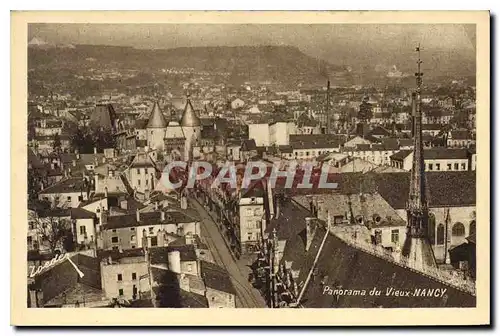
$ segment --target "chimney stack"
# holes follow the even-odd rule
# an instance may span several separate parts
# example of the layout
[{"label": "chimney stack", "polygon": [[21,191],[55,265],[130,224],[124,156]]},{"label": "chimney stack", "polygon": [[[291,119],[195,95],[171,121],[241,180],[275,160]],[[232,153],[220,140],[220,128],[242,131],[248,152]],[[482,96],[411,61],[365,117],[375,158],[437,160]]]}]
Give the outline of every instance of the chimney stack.
[{"label": "chimney stack", "polygon": [[306,245],[305,250],[308,251],[309,249],[315,234],[317,228],[317,224],[316,219],[308,217],[306,219]]},{"label": "chimney stack", "polygon": [[94,154],[97,154],[97,149],[98,148],[94,147]]},{"label": "chimney stack", "polygon": [[162,209],[162,211],[160,211],[161,217],[161,221],[164,222],[165,220],[165,213]]},{"label": "chimney stack", "polygon": [[155,205],[155,210],[158,211],[158,201],[155,201],[154,207]]},{"label": "chimney stack", "polygon": [[138,209],[136,209],[136,221],[139,222],[140,222],[140,213]]},{"label": "chimney stack", "polygon": [[181,272],[181,266],[180,251],[176,250],[168,252],[168,266],[169,270],[175,273],[180,274]]}]

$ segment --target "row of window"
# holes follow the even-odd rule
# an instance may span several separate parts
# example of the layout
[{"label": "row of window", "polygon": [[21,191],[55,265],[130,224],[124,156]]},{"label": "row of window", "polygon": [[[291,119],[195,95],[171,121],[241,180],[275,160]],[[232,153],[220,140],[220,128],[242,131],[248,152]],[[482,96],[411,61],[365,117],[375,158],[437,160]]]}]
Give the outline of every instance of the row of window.
[{"label": "row of window", "polygon": [[[133,296],[137,295],[138,291],[136,285],[133,285],[132,293],[133,291]],[[121,287],[118,291],[119,296],[123,296],[124,294],[124,289],[122,288]]]},{"label": "row of window", "polygon": [[[58,203],[60,202],[60,198],[61,197],[57,196],[55,198],[54,196],[54,201]],[[68,201],[66,202],[72,202],[72,196],[67,196],[66,200]],[[78,196],[78,201],[81,202],[83,201],[83,196]],[[43,197],[44,202],[45,201],[49,201],[49,198],[47,197]]]},{"label": "row of window", "polygon": [[[431,217],[429,228],[430,238],[432,244],[443,245],[445,241],[445,228],[444,224],[438,224],[436,232],[434,230],[435,224]],[[452,227],[452,237],[464,237],[466,233],[465,232],[465,227],[463,223],[457,222]],[[476,226],[475,221],[471,221],[469,228],[469,235],[475,234],[476,230]]]},{"label": "row of window", "polygon": [[[117,273],[117,281],[119,282],[123,281],[123,274],[119,273],[118,275]],[[135,272],[131,274],[131,279],[132,281],[137,280],[137,275]]]},{"label": "row of window", "polygon": [[[447,165],[447,170],[449,171],[453,170],[458,171],[459,169],[463,171],[463,170],[467,170],[467,164],[465,163],[461,163],[459,166],[459,163],[453,163],[455,164],[449,163]],[[436,164],[430,163],[428,165],[428,170],[430,171],[437,170],[435,171],[440,171],[441,169],[441,164],[439,163],[434,163]]]}]

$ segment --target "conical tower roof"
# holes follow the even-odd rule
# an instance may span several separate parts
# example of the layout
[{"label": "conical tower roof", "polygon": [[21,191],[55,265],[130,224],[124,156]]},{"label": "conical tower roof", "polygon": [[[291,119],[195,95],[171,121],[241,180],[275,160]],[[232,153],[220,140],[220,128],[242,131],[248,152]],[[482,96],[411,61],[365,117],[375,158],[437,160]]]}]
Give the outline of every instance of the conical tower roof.
[{"label": "conical tower roof", "polygon": [[180,124],[181,124],[182,127],[196,127],[201,126],[201,122],[199,118],[197,116],[192,105],[190,100],[188,96]]},{"label": "conical tower roof", "polygon": [[155,102],[147,125],[147,128],[166,128],[167,124],[162,112],[159,106],[158,102]]}]

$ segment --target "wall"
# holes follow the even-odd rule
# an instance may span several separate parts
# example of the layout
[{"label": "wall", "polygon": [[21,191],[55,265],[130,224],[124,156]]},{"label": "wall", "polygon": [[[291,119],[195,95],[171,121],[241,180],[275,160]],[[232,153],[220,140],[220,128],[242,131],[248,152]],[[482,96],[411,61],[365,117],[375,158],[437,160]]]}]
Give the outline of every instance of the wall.
[{"label": "wall", "polygon": [[[133,287],[136,286],[138,292],[148,292],[150,289],[149,280],[148,278],[139,280],[140,276],[143,275],[148,274],[148,266],[143,257],[139,257],[137,258],[130,258],[130,261],[121,261],[120,263],[107,265],[103,262],[101,265],[101,280],[104,292],[107,298],[111,299],[120,297],[119,294],[119,289],[123,289],[124,295],[120,298],[129,299],[133,299]],[[136,280],[132,280],[132,273],[136,273]],[[118,281],[118,274],[122,274],[122,281]]]},{"label": "wall", "polygon": [[227,293],[223,292],[210,288],[207,287],[206,292],[206,296],[209,306],[209,308],[236,308],[235,303],[235,296],[232,294]]},{"label": "wall", "polygon": [[269,125],[267,124],[250,124],[248,125],[249,135],[249,139],[254,139],[255,141],[257,146],[270,146],[270,132]]},{"label": "wall", "polygon": [[[474,218],[475,206],[464,206],[460,207],[454,207],[446,208],[442,207],[430,209],[430,215],[435,217],[435,239],[433,243],[434,255],[439,262],[443,262],[445,259],[445,244],[437,244],[437,231],[439,224],[443,224],[445,228],[444,236],[446,241],[446,237],[448,237],[447,245],[448,249],[466,242],[465,238],[470,235],[470,225]],[[462,223],[465,228],[465,234],[462,236],[453,236],[452,231],[453,225],[457,223]],[[406,221],[406,209],[399,209],[395,211]],[[446,218],[448,208],[450,213],[450,224],[446,234]]]},{"label": "wall", "polygon": [[255,204],[244,204],[242,205],[240,200],[239,214],[240,220],[240,242],[242,245],[248,242],[257,242],[260,240],[261,230],[261,223],[264,210],[263,202],[263,198],[256,198]]},{"label": "wall", "polygon": [[[76,223],[75,228],[76,232],[74,232],[74,237],[75,237],[78,244],[84,243],[88,243],[95,240],[96,239],[96,235],[94,223],[94,219],[90,218],[86,218],[84,219],[76,219]],[[82,225],[85,229],[85,233],[81,233],[81,229]]]},{"label": "wall", "polygon": [[[86,192],[81,192],[76,192],[61,193],[49,194],[39,194],[39,200],[43,200],[46,198],[51,202],[57,207],[72,207],[77,208],[80,203],[83,199],[83,201],[87,200],[87,196]],[[56,199],[58,198],[60,199],[57,202]]]},{"label": "wall", "polygon": [[[128,174],[129,178],[129,182],[132,188],[137,188],[137,191],[142,192],[146,190],[151,190],[155,187],[151,185],[151,173],[154,177],[155,167],[146,167],[134,168],[130,167]],[[155,178],[152,179],[155,180]]]}]

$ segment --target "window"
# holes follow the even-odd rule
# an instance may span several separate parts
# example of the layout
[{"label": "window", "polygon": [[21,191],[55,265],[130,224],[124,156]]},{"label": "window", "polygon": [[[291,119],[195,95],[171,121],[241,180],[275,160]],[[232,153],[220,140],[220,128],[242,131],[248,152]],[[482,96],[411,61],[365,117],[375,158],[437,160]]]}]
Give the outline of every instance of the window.
[{"label": "window", "polygon": [[448,163],[450,164],[447,164],[447,170],[452,170],[452,164]]},{"label": "window", "polygon": [[78,200],[79,202],[83,201],[83,196],[78,196]]},{"label": "window", "polygon": [[438,163],[436,163],[436,170],[438,170],[439,172],[440,168],[440,164]]},{"label": "window", "polygon": [[124,294],[124,290],[123,289],[119,289],[119,296],[123,296]]},{"label": "window", "polygon": [[437,230],[437,244],[439,245],[443,245],[444,243],[444,226],[443,224],[439,224]]},{"label": "window", "polygon": [[149,227],[149,234],[154,234],[154,227]]},{"label": "window", "polygon": [[452,236],[464,236],[465,234],[465,227],[462,223],[458,222],[454,224],[452,228]]},{"label": "window", "polygon": [[137,174],[140,174],[140,168],[137,168]]},{"label": "window", "polygon": [[123,277],[122,278],[122,274],[117,274],[117,281],[122,281]]},{"label": "window", "polygon": [[393,230],[391,230],[391,242],[397,244],[399,243],[399,230],[397,229]]},{"label": "window", "polygon": [[136,238],[136,236],[135,235],[131,235],[130,240],[131,242],[135,242]]},{"label": "window", "polygon": [[130,228],[131,231],[135,231],[135,228],[133,227]]},{"label": "window", "polygon": [[32,243],[32,236],[27,236],[27,243],[29,247]]},{"label": "window", "polygon": [[306,156],[309,156],[309,151],[306,151]]},{"label": "window", "polygon": [[248,233],[247,236],[247,240],[250,241],[253,239],[253,234],[252,233]]},{"label": "window", "polygon": [[134,245],[132,245],[131,248],[134,249],[137,247]]},{"label": "window", "polygon": [[431,162],[428,166],[429,171],[432,171],[433,169],[433,165]]},{"label": "window", "polygon": [[112,237],[111,242],[114,243],[118,243],[118,237]]},{"label": "window", "polygon": [[153,247],[158,245],[158,240],[156,236],[152,237],[151,238],[151,246]]},{"label": "window", "polygon": [[72,200],[71,196],[68,196],[67,199],[68,202],[71,202]]},{"label": "window", "polygon": [[458,170],[459,168],[459,164],[458,163],[454,163],[454,170]]},{"label": "window", "polygon": [[476,233],[476,222],[474,219],[470,224],[469,231],[469,235],[472,235]]},{"label": "window", "polygon": [[120,248],[118,246],[114,246],[113,245],[112,250],[117,250]]},{"label": "window", "polygon": [[139,180],[141,179],[137,180],[137,185],[140,186],[141,184],[141,180]]},{"label": "window", "polygon": [[466,164],[465,163],[461,163],[461,170],[466,170]]},{"label": "window", "polygon": [[436,243],[435,238],[436,238],[435,229],[435,216],[433,213],[429,213],[428,226],[428,233],[429,239],[432,245],[433,245]]},{"label": "window", "polygon": [[132,280],[136,280],[137,279],[136,274],[137,273],[132,273]]},{"label": "window", "polygon": [[112,232],[115,233],[117,232],[116,229],[113,229]]},{"label": "window", "polygon": [[82,225],[81,227],[80,225],[80,234],[86,234],[86,227]]}]

